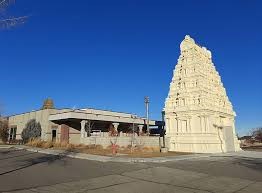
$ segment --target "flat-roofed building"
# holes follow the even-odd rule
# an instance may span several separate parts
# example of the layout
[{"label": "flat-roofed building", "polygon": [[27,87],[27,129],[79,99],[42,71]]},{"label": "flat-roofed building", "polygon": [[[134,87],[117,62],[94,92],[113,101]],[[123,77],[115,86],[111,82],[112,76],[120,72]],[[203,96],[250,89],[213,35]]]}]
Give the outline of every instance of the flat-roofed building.
[{"label": "flat-roofed building", "polygon": [[[17,140],[21,139],[21,134],[27,123],[29,121],[33,119],[40,123],[42,131],[41,135],[41,139],[47,141],[65,142],[75,144],[100,144],[104,146],[109,146],[113,139],[118,141],[118,145],[130,145],[130,137],[134,136],[142,138],[143,137],[145,145],[152,146],[159,146],[159,137],[151,136],[147,134],[147,129],[146,125],[147,121],[146,118],[140,117],[134,114],[88,108],[84,109],[70,109],[66,108],[62,109],[56,109],[52,107],[37,110],[8,117],[10,132],[10,140]],[[149,124],[150,128],[160,129],[163,124],[161,121],[157,121],[149,120]]]}]

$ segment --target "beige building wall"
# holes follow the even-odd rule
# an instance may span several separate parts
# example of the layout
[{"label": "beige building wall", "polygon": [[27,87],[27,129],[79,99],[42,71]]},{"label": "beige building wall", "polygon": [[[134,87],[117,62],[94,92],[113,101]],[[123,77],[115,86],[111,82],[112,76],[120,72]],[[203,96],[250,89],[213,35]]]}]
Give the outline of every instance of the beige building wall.
[{"label": "beige building wall", "polygon": [[26,125],[29,120],[34,119],[41,124],[42,131],[41,135],[41,139],[46,140],[51,140],[52,136],[52,129],[57,129],[57,140],[59,140],[60,136],[59,125],[56,124],[49,121],[49,115],[54,113],[63,112],[69,111],[70,109],[45,109],[41,110],[33,111],[16,115],[10,116],[9,119],[9,128],[17,128],[16,135],[16,139],[21,139],[21,134]]},{"label": "beige building wall", "polygon": [[79,131],[75,129],[70,127],[69,130],[69,143],[74,144],[79,144],[80,142],[80,137],[81,135],[80,131]]}]

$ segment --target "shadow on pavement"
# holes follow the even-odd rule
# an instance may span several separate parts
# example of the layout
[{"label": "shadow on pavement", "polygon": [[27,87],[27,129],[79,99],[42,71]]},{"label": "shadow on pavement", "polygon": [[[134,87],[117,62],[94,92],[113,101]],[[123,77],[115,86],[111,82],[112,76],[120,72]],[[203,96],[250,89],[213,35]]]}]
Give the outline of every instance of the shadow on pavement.
[{"label": "shadow on pavement", "polygon": [[12,148],[8,148],[7,150],[0,151],[0,156],[1,154],[4,155],[18,151],[22,151],[19,149],[17,149],[13,147],[10,147]]},{"label": "shadow on pavement", "polygon": [[[29,158],[22,160],[23,162],[27,162],[25,164],[21,166],[11,170],[0,173],[0,176],[3,175],[7,174],[24,169],[30,167],[31,167],[38,164],[44,163],[51,164],[57,161],[63,161],[64,166],[66,164],[66,160],[64,158],[71,152],[67,151],[58,155],[42,155],[39,157],[33,158]],[[32,154],[36,154],[34,151]],[[20,156],[22,156],[21,154]],[[21,160],[19,161],[21,162]]]},{"label": "shadow on pavement", "polygon": [[[28,155],[35,154],[35,152],[31,152],[29,153],[18,155],[10,156],[0,159],[0,161],[3,160],[5,160],[15,158],[26,156]],[[0,154],[2,154],[1,152]]]}]

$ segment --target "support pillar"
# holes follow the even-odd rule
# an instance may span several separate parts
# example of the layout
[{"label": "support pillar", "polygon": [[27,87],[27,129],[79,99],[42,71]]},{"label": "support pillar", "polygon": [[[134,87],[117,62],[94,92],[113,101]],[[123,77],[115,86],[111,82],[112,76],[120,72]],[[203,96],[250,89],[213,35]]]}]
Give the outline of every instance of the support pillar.
[{"label": "support pillar", "polygon": [[114,127],[116,132],[118,133],[118,129],[119,123],[112,123],[112,124]]},{"label": "support pillar", "polygon": [[[176,134],[179,132],[178,128],[179,130],[178,125],[178,120],[176,117],[174,120],[174,129],[173,133],[177,133]],[[170,119],[169,121],[169,126],[170,124]]]},{"label": "support pillar", "polygon": [[182,122],[179,118],[178,121],[178,133],[182,133]]},{"label": "support pillar", "polygon": [[143,134],[143,129],[144,125],[138,125],[139,131],[139,135]]},{"label": "support pillar", "polygon": [[87,122],[87,120],[82,120],[81,123],[81,131],[80,129],[81,134],[81,138],[84,138],[85,136],[85,126]]},{"label": "support pillar", "polygon": [[188,120],[188,131],[191,132],[191,118],[192,120],[191,116]]}]

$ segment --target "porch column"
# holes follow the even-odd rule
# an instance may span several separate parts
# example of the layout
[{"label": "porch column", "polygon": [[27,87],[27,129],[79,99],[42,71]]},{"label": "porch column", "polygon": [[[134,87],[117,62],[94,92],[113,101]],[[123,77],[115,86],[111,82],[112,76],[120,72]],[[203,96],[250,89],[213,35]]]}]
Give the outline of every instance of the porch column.
[{"label": "porch column", "polygon": [[82,120],[81,123],[81,131],[80,129],[81,134],[81,138],[84,138],[85,136],[85,126],[87,122],[87,120]]},{"label": "porch column", "polygon": [[118,129],[119,123],[112,123],[112,124],[117,132],[118,132]]},{"label": "porch column", "polygon": [[138,125],[139,131],[139,135],[141,135],[143,133],[143,129],[144,125]]}]

